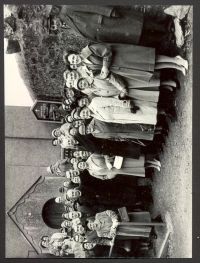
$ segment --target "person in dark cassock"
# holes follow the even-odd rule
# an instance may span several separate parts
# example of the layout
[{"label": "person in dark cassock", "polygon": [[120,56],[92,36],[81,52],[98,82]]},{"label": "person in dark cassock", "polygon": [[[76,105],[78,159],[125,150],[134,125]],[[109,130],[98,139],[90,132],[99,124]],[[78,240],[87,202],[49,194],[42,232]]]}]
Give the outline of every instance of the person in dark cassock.
[{"label": "person in dark cassock", "polygon": [[[158,23],[152,19],[144,16],[142,12],[138,12],[131,9],[131,7],[125,9],[120,7],[108,6],[82,5],[64,5],[62,6],[53,6],[50,14],[58,18],[60,23],[60,26],[72,29],[75,33],[94,42],[126,43],[149,46],[154,46],[160,42],[167,34],[173,34],[173,20],[169,15],[166,20]],[[56,25],[59,25],[58,21]]]}]

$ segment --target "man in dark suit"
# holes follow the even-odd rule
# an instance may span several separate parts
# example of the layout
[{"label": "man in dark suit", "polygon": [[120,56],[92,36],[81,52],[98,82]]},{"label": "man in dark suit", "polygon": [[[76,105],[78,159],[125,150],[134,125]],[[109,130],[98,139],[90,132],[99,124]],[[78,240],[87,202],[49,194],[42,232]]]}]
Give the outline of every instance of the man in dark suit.
[{"label": "man in dark suit", "polygon": [[[156,42],[159,42],[164,35],[166,35],[168,27],[168,21],[170,18],[162,23],[157,23],[148,18],[144,17],[143,13],[132,10],[131,7],[122,8],[110,6],[79,5],[65,5],[61,6],[53,6],[50,15],[56,16],[60,20],[62,25],[71,29],[77,34],[82,37],[89,39],[90,41],[99,42],[122,43],[141,45],[145,45],[145,41],[149,47],[151,44],[152,40],[154,46]],[[142,44],[140,40],[140,39],[142,39]]]}]

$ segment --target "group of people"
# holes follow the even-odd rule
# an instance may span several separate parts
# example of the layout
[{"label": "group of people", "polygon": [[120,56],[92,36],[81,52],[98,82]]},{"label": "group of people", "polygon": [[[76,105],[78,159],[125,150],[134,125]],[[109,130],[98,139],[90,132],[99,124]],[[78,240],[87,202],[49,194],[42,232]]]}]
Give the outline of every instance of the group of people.
[{"label": "group of people", "polygon": [[[172,57],[164,52],[159,54],[157,46],[163,41],[172,41],[175,29],[172,16],[168,16],[162,21],[155,21],[145,17],[142,13],[108,6],[56,6],[52,8],[51,18],[57,31],[61,28],[70,28],[77,34],[89,39],[90,43],[79,52],[68,50],[64,52],[63,58],[66,68],[63,74],[64,81],[63,96],[63,119],[65,123],[60,127],[52,131],[52,144],[70,150],[70,154],[67,158],[58,161],[48,167],[48,173],[63,177],[63,184],[59,189],[59,196],[55,197],[55,202],[63,205],[65,211],[62,215],[61,233],[57,233],[50,237],[42,237],[41,246],[49,248],[50,253],[61,256],[72,254],[76,257],[104,256],[105,249],[95,249],[101,246],[108,246],[121,249],[117,256],[139,256],[132,247],[138,247],[139,254],[150,249],[152,237],[156,238],[155,229],[149,212],[149,207],[152,201],[151,188],[146,185],[139,185],[139,178],[152,177],[154,171],[160,172],[161,166],[158,155],[163,149],[163,144],[168,133],[168,123],[175,120],[175,94],[180,85],[175,75],[178,71],[185,75],[188,69],[188,62],[178,54]],[[121,209],[125,212],[125,219],[120,213]]]}]

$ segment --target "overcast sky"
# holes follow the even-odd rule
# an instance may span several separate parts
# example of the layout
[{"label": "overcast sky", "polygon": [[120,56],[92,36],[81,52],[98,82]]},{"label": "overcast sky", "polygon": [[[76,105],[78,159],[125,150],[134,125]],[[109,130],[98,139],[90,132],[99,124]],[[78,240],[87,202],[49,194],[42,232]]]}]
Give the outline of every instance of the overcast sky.
[{"label": "overcast sky", "polygon": [[5,51],[7,48],[7,41],[8,40],[4,39],[4,79],[5,99],[5,105],[16,106],[32,106],[33,102],[30,96],[22,78],[20,76],[17,62],[16,61],[15,54],[6,54]]}]

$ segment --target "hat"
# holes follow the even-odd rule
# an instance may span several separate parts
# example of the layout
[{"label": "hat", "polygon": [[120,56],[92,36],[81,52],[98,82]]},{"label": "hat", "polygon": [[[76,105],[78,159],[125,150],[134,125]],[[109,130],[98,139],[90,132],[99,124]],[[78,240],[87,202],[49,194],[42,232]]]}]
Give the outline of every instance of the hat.
[{"label": "hat", "polygon": [[47,171],[49,174],[53,174],[52,166],[51,164],[48,168],[47,166]]}]

